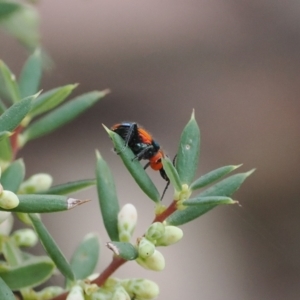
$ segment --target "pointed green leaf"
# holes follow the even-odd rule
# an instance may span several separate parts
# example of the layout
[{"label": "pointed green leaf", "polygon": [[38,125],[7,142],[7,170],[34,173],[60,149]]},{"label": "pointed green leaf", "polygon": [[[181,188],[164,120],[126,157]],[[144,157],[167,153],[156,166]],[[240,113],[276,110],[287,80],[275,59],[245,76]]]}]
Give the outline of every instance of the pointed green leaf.
[{"label": "pointed green leaf", "polygon": [[67,260],[54,240],[44,225],[39,217],[35,214],[29,214],[29,216],[32,222],[32,224],[35,230],[38,235],[41,242],[45,250],[51,259],[52,259],[56,266],[65,277],[70,280],[73,281],[75,280],[75,277],[71,267]]},{"label": "pointed green leaf", "polygon": [[214,205],[227,204],[234,204],[238,202],[233,200],[229,197],[221,196],[202,196],[204,197],[199,196],[199,197],[194,198],[184,201],[183,204],[185,206],[191,206],[206,205],[210,204]]},{"label": "pointed green leaf", "polygon": [[[225,196],[229,197],[240,187],[247,177],[251,175],[254,170],[248,171],[250,172],[236,174],[224,179],[202,192],[196,197],[217,196]],[[218,205],[219,204],[206,204],[208,205],[192,206],[188,207],[183,210],[179,210],[175,211],[172,215],[167,218],[167,223],[176,226],[181,225],[191,221],[199,217]]]},{"label": "pointed green leaf", "polygon": [[22,121],[25,117],[29,111],[31,107],[31,103],[32,99],[36,96],[32,96],[24,99],[14,104],[5,111],[0,117],[0,131],[13,131]]},{"label": "pointed green leaf", "polygon": [[69,210],[75,207],[84,203],[88,202],[90,200],[81,200],[67,197],[67,196],[56,195],[34,194],[19,194],[18,197],[20,201],[18,206],[14,208],[9,210],[1,208],[0,207],[0,211],[10,211],[26,213],[47,213],[63,211]]},{"label": "pointed green leaf", "polygon": [[39,192],[39,194],[46,194],[61,195],[65,195],[73,193],[90,187],[96,184],[96,180],[94,179],[87,179],[85,180],[80,180],[63,184],[57,185],[52,187],[46,191],[42,192]]},{"label": "pointed green leaf", "polygon": [[0,133],[0,141],[5,138],[8,138],[12,133],[8,131],[3,131],[1,132]]},{"label": "pointed green leaf", "polygon": [[23,136],[24,142],[46,135],[69,122],[85,111],[90,107],[95,104],[98,100],[102,98],[110,91],[105,90],[101,92],[97,91],[84,94],[61,106],[52,111],[45,116],[40,119],[32,124],[24,131]]},{"label": "pointed green leaf", "polygon": [[109,167],[105,160],[102,157],[98,151],[97,154],[96,174],[97,182],[97,187],[99,203],[103,221],[107,232],[111,240],[115,241],[119,241],[118,224],[119,203],[118,200],[115,185],[113,176]]},{"label": "pointed green leaf", "polygon": [[181,191],[182,189],[182,184],[177,171],[172,162],[168,157],[162,159],[163,167],[170,181],[174,187],[176,191]]},{"label": "pointed green leaf", "polygon": [[23,160],[24,159],[19,159],[11,163],[3,173],[1,177],[1,183],[2,185],[5,190],[9,190],[15,193],[17,192],[20,186],[24,179],[25,175],[25,166]]},{"label": "pointed green leaf", "polygon": [[234,170],[240,167],[242,165],[236,165],[238,166],[232,165],[228,165],[230,166],[225,166],[214,170],[202,176],[193,182],[190,187],[191,190],[194,190],[202,188],[220,179]]},{"label": "pointed green leaf", "polygon": [[22,69],[19,80],[19,88],[21,96],[21,98],[24,98],[35,94],[39,91],[38,90],[40,83],[42,72],[42,67],[41,50],[37,48],[34,52],[28,59],[25,63]]},{"label": "pointed green leaf", "polygon": [[71,93],[77,86],[77,84],[71,84],[56,88],[42,94],[32,103],[32,107],[30,112],[30,116],[33,117],[46,112],[54,108],[63,102]]},{"label": "pointed green leaf", "polygon": [[11,2],[0,2],[0,21],[5,18],[9,17],[12,14],[17,11],[21,8],[21,5],[17,3]]},{"label": "pointed green leaf", "polygon": [[97,234],[89,233],[84,239],[76,249],[71,259],[70,263],[74,273],[77,280],[86,278],[93,273],[96,267],[99,257],[99,253],[100,249],[99,240]]},{"label": "pointed green leaf", "polygon": [[21,43],[27,47],[32,50],[37,47],[40,41],[39,30],[38,31],[39,23],[39,16],[37,10],[34,6],[26,5],[22,5],[20,8],[8,17],[1,20],[1,25],[6,31],[17,39]]},{"label": "pointed green leaf", "polygon": [[16,299],[10,288],[8,286],[3,280],[0,276],[0,299],[11,300],[16,300]]},{"label": "pointed green leaf", "polygon": [[194,110],[191,117],[191,119],[185,127],[181,135],[180,143],[176,159],[175,165],[182,183],[189,185],[192,181],[195,175],[198,165],[200,150],[200,131],[197,123],[194,117]]},{"label": "pointed green leaf", "polygon": [[109,242],[106,244],[109,249],[112,250],[115,255],[124,259],[125,260],[135,260],[138,256],[138,252],[136,248],[130,243],[126,242]]},{"label": "pointed green leaf", "polygon": [[10,289],[15,290],[13,291],[19,290],[23,288],[28,288],[37,286],[41,284],[51,277],[51,276],[55,270],[55,266],[51,260],[47,257],[35,257],[37,258],[25,260],[23,264],[13,267],[0,268],[0,276]]},{"label": "pointed green leaf", "polygon": [[154,184],[140,163],[140,162],[134,159],[135,156],[129,147],[124,148],[124,140],[116,133],[112,131],[105,127],[105,128],[109,135],[112,140],[114,147],[119,154],[124,164],[136,182],[144,192],[147,196],[155,202],[160,202],[160,196],[158,191]]},{"label": "pointed green leaf", "polygon": [[17,84],[15,75],[11,72],[7,65],[1,60],[0,61],[0,72],[1,80],[3,81],[4,85],[4,91],[7,96],[8,96],[10,101],[13,102],[17,102],[20,100],[20,96],[19,89]]}]

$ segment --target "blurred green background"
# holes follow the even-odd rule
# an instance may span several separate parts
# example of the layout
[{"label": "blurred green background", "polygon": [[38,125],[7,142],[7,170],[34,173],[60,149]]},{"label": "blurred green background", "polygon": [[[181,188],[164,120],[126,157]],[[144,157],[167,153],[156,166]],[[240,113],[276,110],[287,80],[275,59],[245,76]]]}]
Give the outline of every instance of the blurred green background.
[{"label": "blurred green background", "polygon": [[[300,238],[300,191],[299,187],[300,109],[300,4],[296,1],[247,0],[211,1],[150,1],[80,0],[50,1],[45,0],[38,3],[41,20],[42,44],[55,62],[54,69],[45,74],[42,85],[44,90],[70,83],[81,83],[76,93],[97,89],[111,88],[112,93],[74,122],[48,136],[31,142],[20,154],[25,160],[28,176],[38,172],[52,173],[56,184],[78,179],[94,177],[95,161],[95,148],[99,149],[112,168],[115,177],[121,204],[132,203],[138,208],[139,220],[135,237],[141,236],[153,218],[153,204],[138,188],[119,159],[112,151],[112,144],[100,124],[109,126],[122,121],[136,121],[150,131],[168,154],[173,157],[176,153],[181,130],[189,119],[193,108],[202,133],[202,142],[199,175],[224,165],[244,163],[241,172],[257,167],[256,172],[248,179],[234,198],[239,200],[243,207],[219,207],[197,220],[182,227],[185,233],[182,243],[161,250],[166,257],[166,270],[160,273],[145,271],[133,262],[127,264],[115,274],[120,277],[144,277],[152,279],[160,285],[161,293],[158,299],[245,300],[291,300],[300,298]],[[93,199],[90,203],[66,213],[49,214],[44,217],[45,223],[68,258],[83,236],[90,231],[98,231],[103,246],[98,271],[102,269],[110,262],[111,253],[103,245],[108,240],[98,209],[96,189],[90,189],[74,196]],[[0,31],[0,56],[17,75],[27,56],[25,50],[12,38]],[[165,183],[156,172],[148,171],[162,191]],[[163,202],[168,203],[173,195],[170,188]]]}]

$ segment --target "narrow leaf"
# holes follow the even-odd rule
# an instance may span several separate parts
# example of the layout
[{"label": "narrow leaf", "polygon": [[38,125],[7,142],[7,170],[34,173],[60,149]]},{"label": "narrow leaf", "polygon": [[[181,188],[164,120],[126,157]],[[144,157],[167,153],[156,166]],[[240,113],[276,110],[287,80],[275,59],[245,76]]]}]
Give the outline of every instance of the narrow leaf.
[{"label": "narrow leaf", "polygon": [[9,17],[12,14],[20,9],[20,4],[12,2],[0,2],[0,21],[5,18]]},{"label": "narrow leaf", "polygon": [[0,276],[0,299],[11,300],[16,300],[16,299],[10,288],[8,286],[3,280]]},{"label": "narrow leaf", "polygon": [[[236,174],[224,179],[202,192],[196,197],[217,196],[224,196],[229,197],[240,187],[247,177],[251,175],[254,170],[248,171],[250,172]],[[208,205],[194,206],[190,206],[183,210],[179,210],[175,211],[172,215],[167,218],[167,223],[176,226],[181,225],[191,221],[199,217],[218,205],[219,204],[206,204]]]},{"label": "narrow leaf", "polygon": [[10,211],[26,213],[47,213],[70,210],[75,207],[84,203],[88,202],[90,200],[81,200],[67,197],[67,196],[54,195],[36,194],[19,194],[18,197],[20,201],[18,206],[10,210],[6,210],[0,207],[0,210],[6,211]]},{"label": "narrow leaf", "polygon": [[125,260],[135,260],[138,256],[138,252],[136,248],[130,243],[124,242],[109,242],[106,244],[109,249],[112,250],[115,255],[120,257],[124,259]]},{"label": "narrow leaf", "polygon": [[144,192],[147,196],[155,202],[160,202],[160,196],[158,191],[154,184],[140,163],[140,162],[134,159],[135,156],[129,147],[124,148],[124,141],[119,135],[105,127],[105,129],[108,133],[114,145],[114,147],[119,154],[124,164],[136,182]]},{"label": "narrow leaf", "polygon": [[11,72],[7,65],[1,60],[0,61],[0,75],[2,78],[2,80],[4,83],[5,92],[9,98],[10,101],[13,102],[17,102],[20,100],[20,96],[19,89],[17,84],[15,75]]},{"label": "narrow leaf", "polygon": [[1,177],[1,183],[3,187],[5,190],[9,190],[15,193],[17,192],[20,186],[24,179],[25,175],[25,166],[23,160],[24,159],[18,159],[12,163],[6,168]]},{"label": "narrow leaf", "polygon": [[97,154],[96,174],[97,182],[97,187],[99,203],[103,221],[107,232],[111,240],[115,241],[119,241],[118,224],[119,203],[118,200],[115,185],[113,176],[109,167],[105,160],[102,157],[98,151]]},{"label": "narrow leaf", "polygon": [[167,157],[162,159],[163,167],[170,181],[174,187],[176,191],[180,192],[182,189],[182,184],[177,171],[174,166],[171,160]]},{"label": "narrow leaf", "polygon": [[183,205],[186,206],[191,206],[206,205],[210,204],[214,205],[225,204],[234,204],[238,202],[233,200],[229,197],[221,196],[202,196],[204,197],[200,197],[192,198],[183,202]]},{"label": "narrow leaf", "polygon": [[19,88],[21,96],[21,98],[24,98],[33,95],[37,93],[39,88],[42,72],[42,64],[41,53],[40,49],[36,49],[32,55],[28,58],[23,67],[20,75],[19,82]]},{"label": "narrow leaf", "polygon": [[29,111],[31,106],[31,103],[32,99],[36,96],[32,96],[24,99],[14,104],[5,111],[0,117],[0,131],[13,131],[22,121]]},{"label": "narrow leaf", "polygon": [[61,106],[57,108],[29,126],[23,133],[24,137],[24,141],[28,141],[50,133],[60,127],[64,125],[72,120],[82,113],[94,104],[100,99],[104,97],[109,91],[105,90],[101,92],[97,91],[84,94]]},{"label": "narrow leaf", "polygon": [[41,95],[32,103],[32,107],[30,112],[30,116],[32,117],[46,112],[54,108],[63,102],[77,86],[77,84],[70,84],[57,88],[53,89]]},{"label": "narrow leaf", "polygon": [[[51,276],[55,270],[55,266],[51,260],[47,257],[35,257],[37,258],[25,260],[23,264],[18,266],[9,268],[10,267],[4,268],[0,268],[0,276],[6,284],[10,289],[15,291],[24,288],[28,288],[37,286],[41,284],[51,277]],[[6,299],[5,297],[0,299]]]},{"label": "narrow leaf", "polygon": [[70,263],[73,271],[77,280],[86,278],[93,273],[96,267],[99,258],[99,254],[100,248],[98,236],[96,234],[90,233],[84,239],[76,249],[71,259]]},{"label": "narrow leaf", "polygon": [[50,258],[52,259],[56,266],[65,277],[70,280],[73,281],[75,280],[75,277],[71,267],[67,260],[54,240],[44,225],[39,217],[35,214],[29,214],[33,226],[38,235],[43,246]]},{"label": "narrow leaf", "polygon": [[190,187],[191,190],[194,190],[202,188],[220,179],[231,172],[240,167],[242,165],[236,165],[238,166],[232,165],[228,165],[230,166],[225,166],[214,170],[202,176],[193,182]]},{"label": "narrow leaf", "polygon": [[22,262],[22,254],[19,248],[15,246],[11,239],[8,239],[4,241],[2,245],[2,249],[3,255],[10,266],[12,266],[12,267],[20,265]]},{"label": "narrow leaf", "polygon": [[195,175],[198,165],[200,150],[200,131],[197,123],[194,117],[194,110],[191,117],[191,119],[185,127],[181,135],[180,142],[176,159],[175,165],[182,183],[189,185],[192,181]]},{"label": "narrow leaf", "polygon": [[80,180],[63,184],[57,185],[52,187],[46,191],[38,193],[41,194],[47,194],[60,195],[64,195],[76,192],[87,188],[96,184],[96,180],[94,179],[89,179],[85,180]]}]

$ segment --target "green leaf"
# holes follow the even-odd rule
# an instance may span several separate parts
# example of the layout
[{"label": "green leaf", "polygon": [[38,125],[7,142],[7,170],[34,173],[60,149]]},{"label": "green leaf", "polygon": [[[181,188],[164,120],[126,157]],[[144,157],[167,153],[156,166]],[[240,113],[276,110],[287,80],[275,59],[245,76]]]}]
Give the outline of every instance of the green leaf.
[{"label": "green leaf", "polygon": [[135,260],[138,256],[138,252],[136,248],[130,243],[126,242],[109,242],[108,241],[107,246],[110,250],[112,250],[115,255],[124,259],[125,260]]},{"label": "green leaf", "polygon": [[47,213],[63,211],[69,210],[90,200],[82,200],[66,197],[68,196],[37,194],[19,194],[18,197],[20,201],[18,206],[13,209],[9,210],[1,208],[0,207],[0,211],[10,211],[26,213]]},{"label": "green leaf", "polygon": [[[26,260],[23,264],[13,267],[0,268],[0,276],[10,289],[15,290],[13,291],[19,290],[25,288],[35,287],[41,284],[51,277],[51,276],[55,270],[55,266],[51,260],[47,257],[34,257],[36,258]],[[5,297],[0,299],[6,299]]]},{"label": "green leaf", "polygon": [[71,259],[70,263],[74,273],[77,280],[86,278],[93,273],[96,267],[99,257],[100,246],[97,234],[89,233],[84,239],[76,249]]},{"label": "green leaf", "polygon": [[6,2],[2,1],[4,2],[0,2],[0,22],[3,19],[8,17],[21,8],[21,5],[17,3],[11,2]]},{"label": "green leaf", "polygon": [[42,73],[42,67],[41,50],[37,48],[34,52],[28,59],[25,63],[22,69],[19,80],[19,88],[22,99],[23,98],[36,94],[38,91]]},{"label": "green leaf", "polygon": [[12,159],[13,155],[11,146],[9,137],[5,137],[0,140],[0,160],[3,165],[9,164],[9,163]]},{"label": "green leaf", "polygon": [[15,75],[11,72],[7,65],[1,60],[0,61],[0,75],[2,80],[4,84],[4,91],[7,96],[8,96],[10,101],[14,102],[18,102],[20,99],[20,94],[19,89],[17,84]]},{"label": "green leaf", "polygon": [[184,201],[183,204],[185,206],[191,206],[206,205],[210,204],[214,205],[227,204],[235,204],[238,202],[233,200],[229,197],[219,196],[205,196],[201,197],[202,196],[194,198]]},{"label": "green leaf", "polygon": [[3,255],[10,266],[17,266],[21,264],[23,259],[22,258],[22,253],[19,248],[15,246],[11,239],[7,239],[3,242],[2,247],[2,249]]},{"label": "green leaf", "polygon": [[29,216],[32,222],[34,228],[39,237],[40,240],[44,248],[51,259],[52,259],[56,266],[65,277],[70,280],[73,281],[75,280],[75,277],[71,267],[67,260],[54,240],[44,225],[39,217],[35,214],[29,214]]},{"label": "green leaf", "polygon": [[176,191],[180,192],[182,189],[182,184],[177,171],[172,162],[168,157],[162,159],[163,167],[170,181],[174,187]]},{"label": "green leaf", "polygon": [[[218,196],[222,196],[229,197],[240,187],[247,177],[251,175],[254,170],[248,171],[250,172],[236,174],[222,180],[204,191],[195,197]],[[206,204],[208,205],[192,206],[188,207],[183,210],[179,210],[175,211],[172,215],[167,218],[167,224],[176,226],[184,224],[193,220],[199,217],[218,205],[219,204]]]},{"label": "green leaf", "polygon": [[31,50],[37,47],[39,43],[40,37],[38,28],[39,26],[39,15],[36,8],[33,6],[26,5],[22,5],[19,9],[12,14],[7,18],[1,20],[1,25],[7,32],[13,36],[20,42]]},{"label": "green leaf", "polygon": [[34,96],[26,98],[14,104],[5,111],[0,117],[0,132],[3,131],[13,131],[22,121],[28,113],[30,110],[31,106],[31,102],[35,95]]},{"label": "green leaf", "polygon": [[7,108],[5,104],[1,98],[0,101],[0,115],[4,113],[4,112]]},{"label": "green leaf", "polygon": [[0,299],[11,300],[16,300],[16,299],[10,288],[8,286],[3,280],[0,276]]},{"label": "green leaf", "polygon": [[118,200],[115,185],[113,176],[109,167],[105,160],[102,157],[99,152],[96,152],[97,159],[96,168],[97,187],[99,203],[101,211],[103,221],[107,232],[111,240],[115,241],[119,241],[118,224],[119,203]]},{"label": "green leaf", "polygon": [[1,183],[2,185],[5,190],[9,190],[15,193],[17,192],[20,186],[24,179],[25,175],[25,166],[23,160],[24,159],[19,159],[11,163],[3,173],[1,177]]},{"label": "green leaf", "polygon": [[76,192],[83,189],[87,188],[96,184],[96,180],[94,179],[88,179],[84,180],[80,180],[63,184],[57,185],[52,187],[46,191],[42,192],[39,192],[39,194],[47,194],[60,195],[64,195]]},{"label": "green leaf", "polygon": [[191,190],[194,190],[202,188],[220,179],[234,170],[240,167],[242,165],[236,165],[238,166],[232,165],[228,165],[230,166],[225,166],[214,170],[202,176],[193,182],[190,187]]},{"label": "green leaf", "polygon": [[60,127],[64,125],[72,120],[82,113],[94,104],[100,99],[104,97],[109,91],[107,90],[101,91],[103,92],[96,91],[84,94],[61,106],[57,108],[29,126],[23,133],[24,142],[43,136],[50,133]]},{"label": "green leaf", "polygon": [[197,123],[194,117],[194,110],[190,120],[185,127],[181,135],[180,142],[177,154],[175,165],[182,183],[189,185],[192,181],[195,175],[198,165],[200,150],[200,131]]},{"label": "green leaf", "polygon": [[135,159],[134,160],[135,156],[129,147],[124,148],[124,140],[116,133],[112,131],[105,127],[105,129],[108,133],[113,143],[117,153],[119,154],[124,164],[136,182],[147,196],[155,202],[158,203],[160,202],[160,196],[158,191],[154,184],[140,163],[140,162]]},{"label": "green leaf", "polygon": [[54,108],[63,102],[71,93],[77,86],[79,84],[71,84],[56,88],[44,93],[38,97],[34,102],[33,100],[32,107],[30,113],[31,118],[32,117],[44,113]]}]

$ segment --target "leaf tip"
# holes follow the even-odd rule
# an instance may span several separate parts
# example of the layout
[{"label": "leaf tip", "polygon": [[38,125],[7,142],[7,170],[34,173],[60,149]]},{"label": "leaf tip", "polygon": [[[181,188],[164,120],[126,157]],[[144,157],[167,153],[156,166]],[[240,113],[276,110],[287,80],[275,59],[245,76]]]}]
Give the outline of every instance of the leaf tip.
[{"label": "leaf tip", "polygon": [[256,172],[256,168],[253,168],[253,169],[245,173],[245,174],[248,178],[252,173],[254,173],[255,170]]},{"label": "leaf tip", "polygon": [[118,256],[119,255],[120,255],[119,249],[112,243],[111,242],[107,242],[106,244],[107,248],[111,250],[111,252],[112,250],[114,254]]},{"label": "leaf tip", "polygon": [[96,149],[95,152],[97,160],[98,160],[102,158],[100,153],[99,150]]},{"label": "leaf tip", "polygon": [[67,201],[67,209],[69,210],[75,207],[90,201],[90,199],[80,200],[81,199],[68,198]]}]

